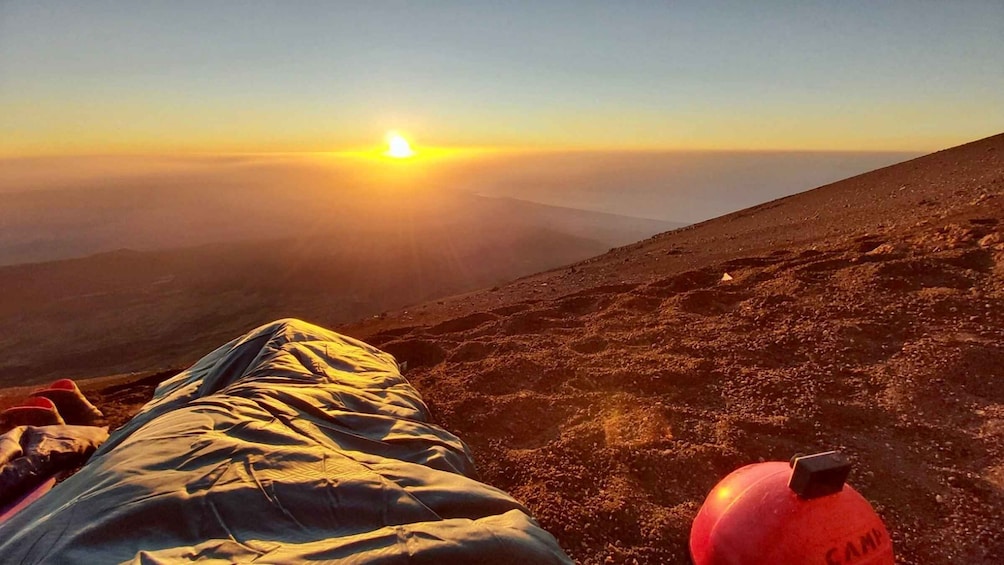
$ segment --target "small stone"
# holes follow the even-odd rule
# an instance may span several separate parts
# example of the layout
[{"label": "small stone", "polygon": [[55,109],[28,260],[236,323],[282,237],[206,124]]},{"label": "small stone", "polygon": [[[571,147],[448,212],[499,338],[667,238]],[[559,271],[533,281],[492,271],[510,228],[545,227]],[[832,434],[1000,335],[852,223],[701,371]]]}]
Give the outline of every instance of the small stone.
[{"label": "small stone", "polygon": [[937,496],[936,494],[935,501],[940,504],[944,502],[945,500],[943,496],[939,494]]},{"label": "small stone", "polygon": [[888,255],[897,253],[900,250],[895,246],[888,243],[883,243],[865,254],[871,256],[880,255]]},{"label": "small stone", "polygon": [[990,247],[997,244],[1002,242],[1002,238],[999,233],[995,232],[985,236],[980,239],[978,243],[980,247]]}]

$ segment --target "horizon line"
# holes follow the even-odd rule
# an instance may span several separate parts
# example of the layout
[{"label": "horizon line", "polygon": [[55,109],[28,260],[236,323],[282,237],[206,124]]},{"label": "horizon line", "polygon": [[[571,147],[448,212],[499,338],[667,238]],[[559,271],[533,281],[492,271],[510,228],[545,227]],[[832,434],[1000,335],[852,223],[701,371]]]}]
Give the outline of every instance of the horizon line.
[{"label": "horizon line", "polygon": [[[695,148],[623,147],[557,146],[437,146],[415,145],[416,157],[401,161],[468,156],[539,154],[679,154],[747,153],[751,154],[780,153],[813,153],[928,154],[979,140],[970,141],[934,148],[902,148],[868,149],[788,147],[766,148],[715,148],[711,147]],[[161,150],[58,152],[22,152],[0,153],[0,160],[17,160],[77,158],[188,158],[239,157],[339,157],[346,158],[375,157],[384,149],[371,147],[338,149],[270,150],[226,151],[184,150],[165,149]]]}]

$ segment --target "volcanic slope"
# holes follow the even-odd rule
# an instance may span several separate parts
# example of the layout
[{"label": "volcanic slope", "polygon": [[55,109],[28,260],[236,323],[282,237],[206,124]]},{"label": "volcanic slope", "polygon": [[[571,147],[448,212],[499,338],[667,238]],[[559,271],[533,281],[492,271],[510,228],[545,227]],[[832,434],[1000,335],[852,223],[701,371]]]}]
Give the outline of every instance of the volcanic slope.
[{"label": "volcanic slope", "polygon": [[525,278],[503,287],[453,298],[342,328],[408,361],[407,377],[421,390],[440,422],[470,443],[485,480],[526,502],[543,525],[581,563],[686,563],[689,526],[706,494],[718,480],[736,467],[763,460],[786,460],[794,454],[840,449],[856,464],[849,481],[870,500],[889,526],[900,563],[1004,563],[1004,254],[1004,135],[997,135],[659,236],[569,267]]},{"label": "volcanic slope", "polygon": [[[408,363],[407,377],[420,389],[439,422],[469,442],[485,480],[518,496],[579,563],[686,564],[689,526],[707,492],[730,470],[760,460],[786,460],[793,454],[841,448],[856,464],[849,481],[872,502],[889,526],[901,564],[1004,563],[1004,209],[1004,134],[883,169],[646,240],[572,266],[529,277],[489,290],[458,296],[338,328],[380,346]],[[89,381],[83,386],[117,426],[146,401],[163,372],[139,380],[127,376]]]}]

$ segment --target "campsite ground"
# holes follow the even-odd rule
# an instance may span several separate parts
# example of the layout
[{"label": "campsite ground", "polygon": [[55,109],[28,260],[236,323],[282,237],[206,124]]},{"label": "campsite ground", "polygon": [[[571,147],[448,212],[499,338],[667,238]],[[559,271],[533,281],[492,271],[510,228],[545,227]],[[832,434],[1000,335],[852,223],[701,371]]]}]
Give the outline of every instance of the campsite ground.
[{"label": "campsite ground", "polygon": [[[383,348],[409,364],[406,375],[423,394],[441,424],[470,443],[484,479],[521,499],[576,560],[583,563],[688,563],[686,542],[691,522],[708,490],[724,475],[742,465],[763,460],[787,460],[793,453],[841,449],[855,462],[850,482],[870,500],[889,526],[899,563],[1004,563],[1004,221],[1004,136],[996,136],[662,235],[574,265],[528,277],[500,287],[441,300],[339,328]],[[119,423],[142,404],[162,375],[133,375],[85,384],[88,394]]]}]

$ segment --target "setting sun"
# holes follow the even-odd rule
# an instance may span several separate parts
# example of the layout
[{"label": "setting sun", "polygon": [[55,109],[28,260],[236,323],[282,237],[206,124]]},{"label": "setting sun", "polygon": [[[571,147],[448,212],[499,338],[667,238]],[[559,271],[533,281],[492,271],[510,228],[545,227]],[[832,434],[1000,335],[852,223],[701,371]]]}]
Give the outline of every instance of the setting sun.
[{"label": "setting sun", "polygon": [[388,146],[386,153],[387,156],[400,159],[412,157],[415,154],[408,141],[398,133],[393,131],[386,134],[386,139]]}]

